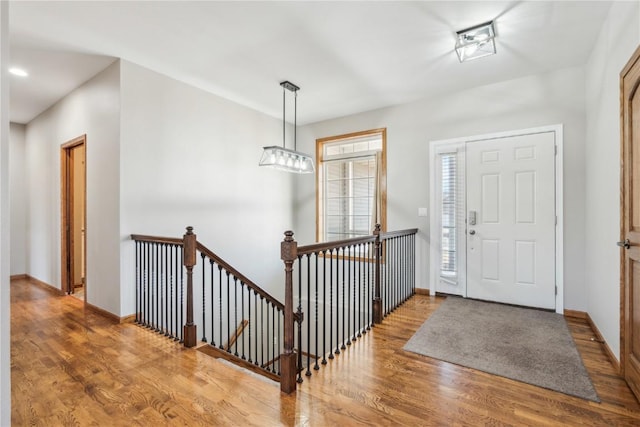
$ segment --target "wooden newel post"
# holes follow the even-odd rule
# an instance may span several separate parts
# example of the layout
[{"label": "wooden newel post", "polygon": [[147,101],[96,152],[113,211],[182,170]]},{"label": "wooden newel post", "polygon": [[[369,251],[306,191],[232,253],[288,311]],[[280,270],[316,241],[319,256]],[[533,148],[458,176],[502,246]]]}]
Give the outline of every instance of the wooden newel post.
[{"label": "wooden newel post", "polygon": [[183,328],[184,346],[189,348],[195,346],[197,341],[196,326],[194,323],[193,308],[193,268],[196,264],[196,258],[197,241],[196,236],[193,232],[193,227],[189,226],[186,233],[183,238],[184,264],[187,271],[187,289],[186,298],[187,302],[186,313],[186,323]]},{"label": "wooden newel post", "polygon": [[297,373],[294,333],[293,287],[293,264],[297,256],[297,243],[293,238],[293,231],[286,231],[284,240],[281,244],[281,258],[284,262],[285,266],[285,287],[284,320],[284,346],[283,353],[281,357],[281,391],[288,394],[293,393],[296,389],[296,377]]},{"label": "wooden newel post", "polygon": [[381,265],[382,251],[380,237],[381,228],[380,224],[376,224],[375,229],[373,233],[376,237],[375,242],[374,254],[375,258],[375,274],[374,287],[373,310],[373,324],[381,324],[382,322],[383,315],[381,295]]}]

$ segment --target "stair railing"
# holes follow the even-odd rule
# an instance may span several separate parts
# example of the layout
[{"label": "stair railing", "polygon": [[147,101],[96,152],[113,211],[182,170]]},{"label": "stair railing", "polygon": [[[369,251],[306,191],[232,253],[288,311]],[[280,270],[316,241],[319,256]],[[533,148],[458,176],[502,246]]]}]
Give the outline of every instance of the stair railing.
[{"label": "stair railing", "polygon": [[192,227],[188,227],[182,239],[136,235],[131,236],[136,245],[136,322],[170,338],[180,341],[185,347],[196,347],[200,332],[200,341],[208,344],[199,348],[209,354],[226,359],[277,381],[281,381],[283,365],[282,351],[284,342],[285,306],[280,302],[197,240]]},{"label": "stair railing", "polygon": [[[283,304],[198,241],[192,227],[188,227],[183,239],[137,235],[130,236],[136,245],[136,314],[135,321],[190,348],[197,345],[198,327],[202,332],[203,351],[228,360],[280,382],[281,392],[294,393],[306,367],[305,377],[337,356],[403,302],[415,293],[415,229],[381,233],[379,224],[370,236],[298,247],[291,231],[287,231],[281,246],[281,258],[285,265],[285,296]],[[194,304],[196,300],[202,301],[201,307]],[[202,261],[198,268],[198,252]]]},{"label": "stair railing", "polygon": [[[296,336],[285,342],[284,354],[296,354],[297,377],[288,379],[287,387],[280,386],[286,394],[295,391],[297,383],[302,383],[302,372],[306,369],[305,376],[312,376],[312,370],[318,370],[364,335],[376,324],[380,324],[386,316],[415,293],[415,238],[417,228],[391,232],[382,232],[377,224],[373,235],[356,238],[297,247],[292,231],[287,231],[282,246],[282,258],[285,263],[285,282],[286,286],[285,307],[290,307],[293,314],[294,287],[297,287],[297,325]],[[293,328],[295,324],[285,321],[285,327]]]}]

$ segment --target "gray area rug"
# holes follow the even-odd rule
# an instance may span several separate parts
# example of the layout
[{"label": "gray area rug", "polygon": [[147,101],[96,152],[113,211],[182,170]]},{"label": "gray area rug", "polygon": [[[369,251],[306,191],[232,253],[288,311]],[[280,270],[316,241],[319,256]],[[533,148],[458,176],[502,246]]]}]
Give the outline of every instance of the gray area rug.
[{"label": "gray area rug", "polygon": [[563,316],[555,313],[453,297],[448,297],[405,345],[404,350],[542,387],[596,402],[600,401],[573,341]]}]

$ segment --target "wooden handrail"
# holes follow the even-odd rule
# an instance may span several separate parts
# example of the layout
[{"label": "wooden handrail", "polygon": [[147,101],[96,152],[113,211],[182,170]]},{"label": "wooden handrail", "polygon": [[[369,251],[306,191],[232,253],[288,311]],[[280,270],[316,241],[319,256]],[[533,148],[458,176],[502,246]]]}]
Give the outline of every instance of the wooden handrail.
[{"label": "wooden handrail", "polygon": [[357,245],[366,243],[375,242],[375,235],[371,235],[369,236],[339,240],[326,242],[322,242],[298,247],[297,255],[304,255],[322,252],[334,249]]},{"label": "wooden handrail", "polygon": [[131,240],[143,242],[147,242],[164,244],[173,244],[183,246],[183,238],[160,237],[156,236],[141,235],[135,234],[131,234]]},{"label": "wooden handrail", "polygon": [[[372,235],[348,239],[316,243],[298,247],[297,254],[300,255],[305,255],[323,252],[335,249],[367,243],[374,243],[377,235],[373,234]],[[382,240],[414,234],[418,231],[417,227],[412,229],[408,229],[389,232],[380,232],[380,239]]]},{"label": "wooden handrail", "polygon": [[201,243],[197,241],[197,249],[210,258],[216,263],[257,293],[271,303],[280,310],[284,310],[284,305],[275,298],[233,267],[216,254]]},{"label": "wooden handrail", "polygon": [[380,239],[383,240],[390,239],[388,238],[400,237],[408,235],[416,234],[419,230],[416,228],[411,228],[413,229],[408,229],[395,231],[387,232],[381,232],[380,235]]}]

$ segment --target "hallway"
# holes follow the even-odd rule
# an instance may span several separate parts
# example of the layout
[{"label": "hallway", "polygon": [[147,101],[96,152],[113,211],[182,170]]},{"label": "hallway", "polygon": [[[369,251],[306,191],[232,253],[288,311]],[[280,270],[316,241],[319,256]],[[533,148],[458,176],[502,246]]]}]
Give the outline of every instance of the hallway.
[{"label": "hallway", "polygon": [[602,402],[598,404],[405,352],[400,348],[442,300],[417,295],[386,318],[384,322],[300,385],[296,395],[281,396],[278,385],[269,380],[246,375],[237,369],[194,350],[190,350],[133,324],[117,324],[83,308],[82,302],[71,296],[58,296],[26,280],[15,280],[11,285],[12,333],[12,421],[15,426],[102,425],[291,425],[485,425],[639,425],[640,407],[622,380],[617,377],[599,344],[591,341],[592,333],[584,321],[570,320],[569,325]]}]

